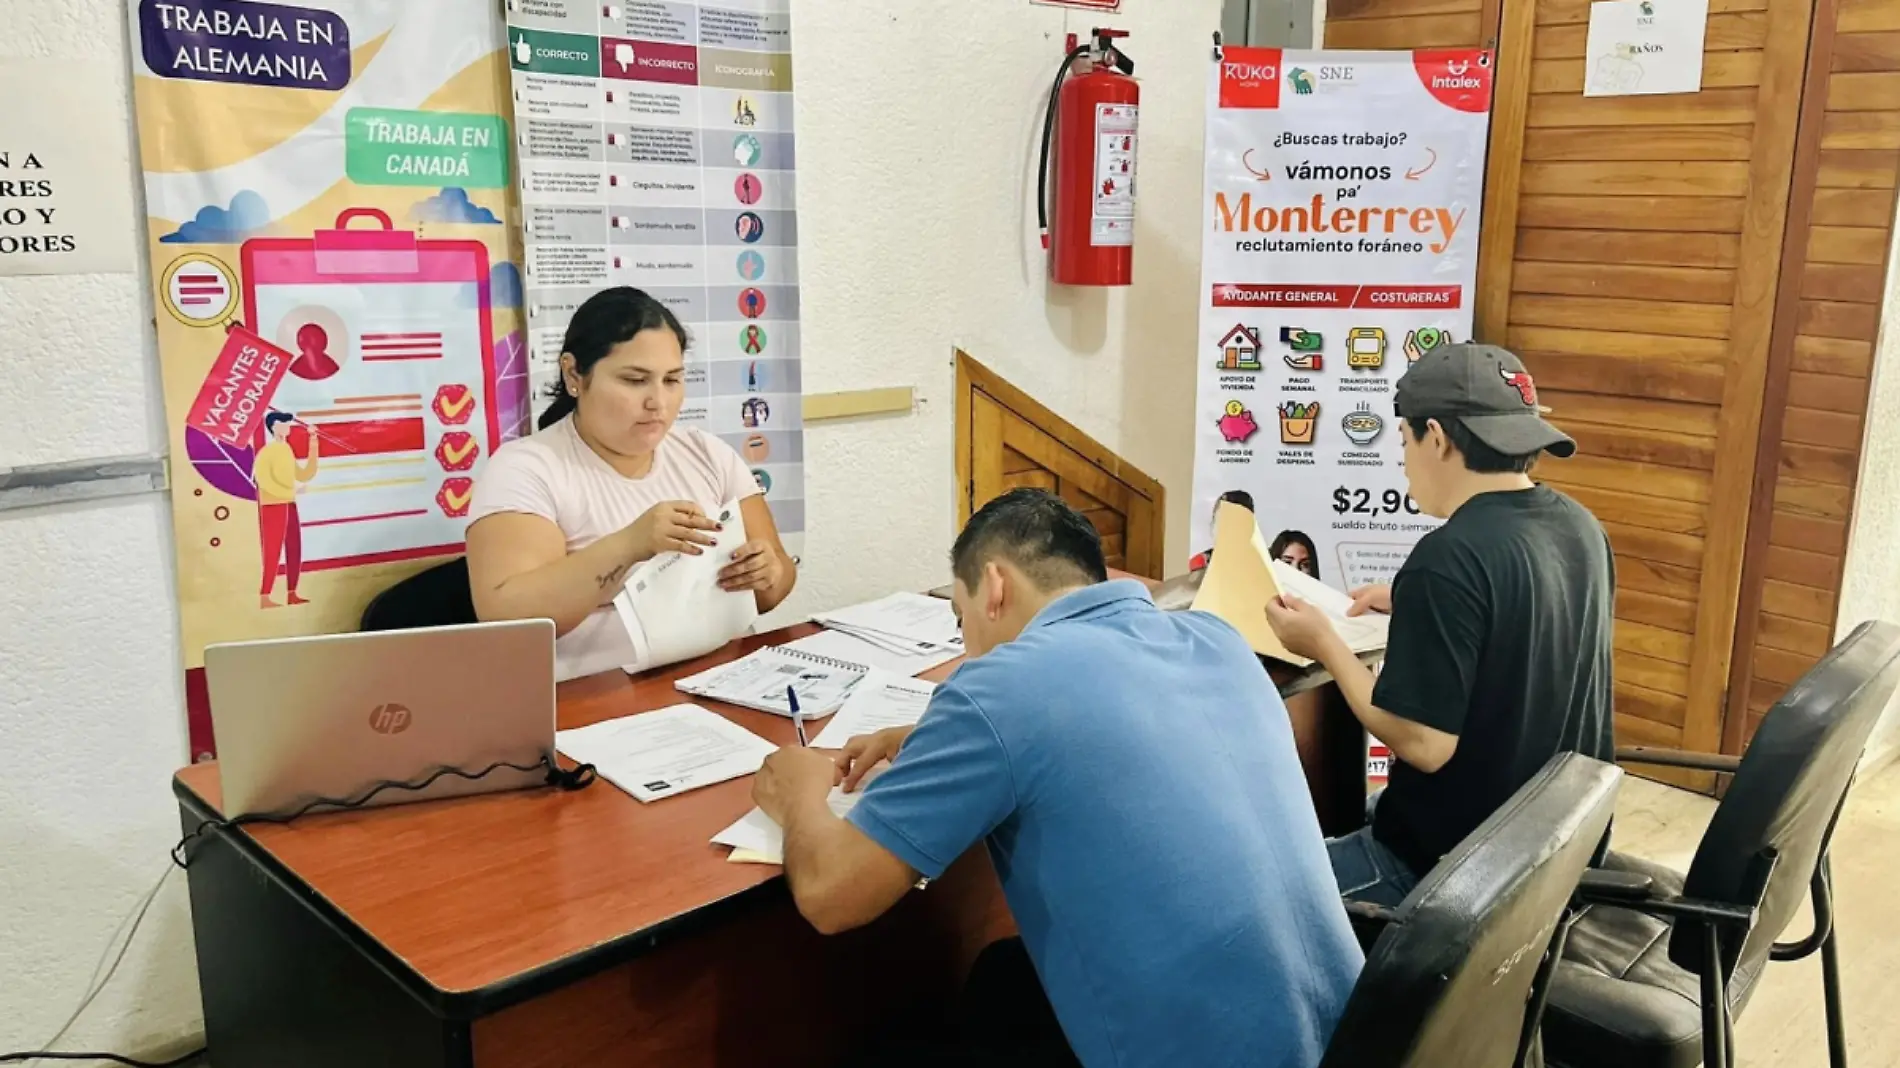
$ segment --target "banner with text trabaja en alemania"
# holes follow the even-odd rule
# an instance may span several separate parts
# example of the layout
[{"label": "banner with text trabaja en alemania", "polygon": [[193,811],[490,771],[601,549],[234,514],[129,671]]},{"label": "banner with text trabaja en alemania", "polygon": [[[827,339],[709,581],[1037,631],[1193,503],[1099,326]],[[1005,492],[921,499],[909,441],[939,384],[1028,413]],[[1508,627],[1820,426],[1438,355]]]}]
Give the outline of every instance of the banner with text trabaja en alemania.
[{"label": "banner with text trabaja en alemania", "polygon": [[1342,590],[1390,579],[1419,537],[1436,525],[1408,496],[1393,402],[1395,382],[1414,359],[1435,346],[1470,338],[1493,71],[1490,52],[1477,49],[1379,52],[1229,48],[1217,58],[1209,78],[1203,271],[1192,527],[1196,550],[1211,546],[1214,503],[1230,490],[1250,493],[1261,530],[1276,555]]},{"label": "banner with text trabaja en alemania", "polygon": [[144,175],[160,369],[167,415],[190,746],[196,759],[214,755],[202,652],[209,643],[354,631],[367,601],[405,576],[461,552],[472,485],[496,447],[523,431],[530,411],[516,214],[510,209],[510,127],[501,13],[493,0],[267,3],[244,0],[125,0],[133,34],[132,81]]}]

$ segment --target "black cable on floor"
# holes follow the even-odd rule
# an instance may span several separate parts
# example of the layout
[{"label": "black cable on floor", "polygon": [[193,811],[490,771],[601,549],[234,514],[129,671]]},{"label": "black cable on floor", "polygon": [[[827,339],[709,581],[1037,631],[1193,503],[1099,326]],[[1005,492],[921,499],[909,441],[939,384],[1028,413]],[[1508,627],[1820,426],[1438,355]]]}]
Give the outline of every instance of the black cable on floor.
[{"label": "black cable on floor", "polygon": [[18,1063],[39,1060],[72,1061],[102,1061],[134,1068],[181,1068],[198,1060],[205,1056],[207,1049],[203,1047],[167,1062],[148,1062],[116,1054],[99,1052],[51,1052],[43,1051],[0,1054],[0,1063]]}]

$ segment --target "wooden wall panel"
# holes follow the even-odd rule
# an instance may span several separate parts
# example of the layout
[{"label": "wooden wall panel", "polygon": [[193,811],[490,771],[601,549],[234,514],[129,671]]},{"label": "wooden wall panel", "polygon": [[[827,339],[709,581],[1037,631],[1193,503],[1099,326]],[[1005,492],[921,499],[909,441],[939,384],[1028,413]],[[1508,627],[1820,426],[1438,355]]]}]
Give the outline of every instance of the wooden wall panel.
[{"label": "wooden wall panel", "polygon": [[1800,142],[1793,164],[1797,193],[1812,184],[1811,202],[1797,207],[1789,243],[1793,278],[1783,280],[1782,306],[1793,311],[1777,338],[1779,350],[1762,425],[1755,491],[1756,515],[1742,589],[1723,749],[1740,752],[1772,702],[1832,644],[1861,447],[1864,418],[1892,242],[1896,178],[1900,176],[1900,0],[1819,0]]},{"label": "wooden wall panel", "polygon": [[1161,485],[963,352],[956,353],[955,411],[956,511],[959,530],[978,507],[1014,488],[1038,488],[1057,494],[1090,519],[1101,538],[1109,567],[1156,579],[1163,578],[1165,491]]}]

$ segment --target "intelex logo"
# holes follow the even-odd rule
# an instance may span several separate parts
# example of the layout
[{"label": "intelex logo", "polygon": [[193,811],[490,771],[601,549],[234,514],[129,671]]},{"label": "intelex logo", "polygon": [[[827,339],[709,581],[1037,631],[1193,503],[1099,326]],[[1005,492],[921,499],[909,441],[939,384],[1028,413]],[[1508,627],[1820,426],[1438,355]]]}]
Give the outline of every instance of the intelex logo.
[{"label": "intelex logo", "polygon": [[1482,88],[1484,84],[1482,80],[1471,73],[1471,64],[1467,61],[1455,61],[1447,64],[1445,75],[1432,77],[1430,86],[1434,89],[1473,90]]}]

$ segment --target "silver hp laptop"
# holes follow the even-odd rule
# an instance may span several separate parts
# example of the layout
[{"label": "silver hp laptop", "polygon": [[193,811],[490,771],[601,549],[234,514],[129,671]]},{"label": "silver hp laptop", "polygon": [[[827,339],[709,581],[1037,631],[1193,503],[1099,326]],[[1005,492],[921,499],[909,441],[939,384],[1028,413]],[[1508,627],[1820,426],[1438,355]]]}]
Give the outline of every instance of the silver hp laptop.
[{"label": "silver hp laptop", "polygon": [[[555,741],[554,624],[546,619],[399,631],[360,633],[208,645],[205,668],[226,817],[289,811],[318,798],[355,799],[384,781],[416,781],[445,765],[473,774],[499,761],[530,767],[553,755]],[[424,791],[385,789],[368,804],[379,805],[530,787],[546,782],[543,768],[525,772],[502,768],[476,781],[446,773]]]}]

